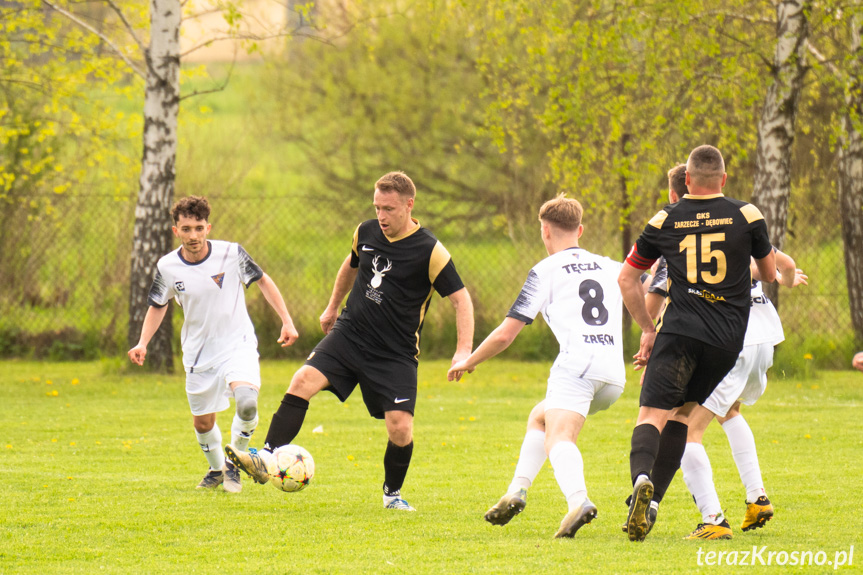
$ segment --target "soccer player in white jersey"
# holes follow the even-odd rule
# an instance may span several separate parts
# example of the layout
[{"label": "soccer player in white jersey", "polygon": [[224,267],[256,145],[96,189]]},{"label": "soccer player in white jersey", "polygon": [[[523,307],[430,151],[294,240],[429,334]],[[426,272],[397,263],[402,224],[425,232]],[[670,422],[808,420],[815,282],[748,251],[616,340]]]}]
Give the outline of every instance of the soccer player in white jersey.
[{"label": "soccer player in white jersey", "polygon": [[[740,529],[746,531],[762,527],[774,515],[774,509],[766,494],[760,470],[753,433],[740,412],[741,403],[752,406],[766,390],[768,368],[772,367],[774,346],[784,341],[784,332],[776,309],[764,293],[755,269],[751,292],[751,308],[743,348],[735,365],[703,404],[695,407],[690,415],[686,446],[681,464],[685,483],[702,515],[702,522],[686,539],[730,539],[733,533],[725,517],[714,485],[711,466],[702,442],[704,432],[714,418],[718,420],[727,436],[740,477],[745,487],[747,509]],[[808,278],[788,255],[776,250],[777,281],[788,288],[807,284]]]},{"label": "soccer player in white jersey", "polygon": [[236,411],[231,428],[232,444],[247,446],[258,422],[257,403],[260,380],[256,335],[245,305],[244,289],[256,281],[266,300],[282,320],[279,341],[283,347],[294,343],[298,335],[278,287],[238,243],[206,239],[212,227],[209,221],[210,207],[206,197],[189,196],[176,203],[172,208],[173,234],[181,240],[181,247],[160,258],[149,296],[149,308],[145,316],[139,342],[127,353],[134,364],[143,365],[149,343],[165,316],[168,304],[173,297],[183,309],[184,321],[181,335],[187,395],[193,418],[195,434],[209,464],[209,471],[196,488],[215,488],[224,483],[225,492],[241,492],[240,471],[226,460],[222,446],[222,434],[216,422],[216,414],[229,408],[229,397],[235,398]]},{"label": "soccer player in white jersey", "polygon": [[[551,369],[544,404],[545,435],[544,446],[568,505],[568,511],[554,537],[573,537],[578,530],[597,516],[597,507],[588,499],[582,456],[575,443],[587,416],[611,406],[622,393],[625,382],[625,371],[622,346],[622,300],[616,279],[622,264],[605,257],[593,254],[579,247],[578,241],[584,229],[581,223],[583,210],[579,202],[561,195],[545,203],[540,210],[541,236],[549,256],[531,269],[519,295],[503,322],[489,335],[467,359],[452,365],[450,376],[472,371],[481,363],[505,350],[525,326],[541,313],[560,344],[560,352]],[[514,484],[502,500],[503,514],[509,516],[497,523],[504,524],[523,508],[526,485]]]}]

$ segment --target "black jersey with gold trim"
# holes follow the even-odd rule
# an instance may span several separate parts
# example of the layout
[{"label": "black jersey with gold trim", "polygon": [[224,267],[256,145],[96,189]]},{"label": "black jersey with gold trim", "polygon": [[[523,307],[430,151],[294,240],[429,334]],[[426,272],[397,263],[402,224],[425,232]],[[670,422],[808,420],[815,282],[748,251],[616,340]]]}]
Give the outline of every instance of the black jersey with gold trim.
[{"label": "black jersey with gold trim", "polygon": [[358,272],[345,307],[334,327],[363,347],[371,348],[384,355],[407,356],[415,359],[419,355],[420,333],[433,294],[436,290],[442,298],[448,296],[464,287],[448,252],[430,230],[419,225],[406,235],[400,238],[390,239],[382,232],[377,219],[362,222],[355,231],[350,263]]},{"label": "black jersey with gold trim", "polygon": [[739,352],[742,347],[749,315],[751,278],[750,256],[759,259],[767,256],[772,249],[763,215],[754,205],[719,194],[700,196],[686,194],[678,203],[667,205],[650,220],[627,258],[627,262],[639,269],[646,269],[661,256],[665,257],[668,268],[668,303],[657,327],[660,331],[691,337],[723,349]]}]

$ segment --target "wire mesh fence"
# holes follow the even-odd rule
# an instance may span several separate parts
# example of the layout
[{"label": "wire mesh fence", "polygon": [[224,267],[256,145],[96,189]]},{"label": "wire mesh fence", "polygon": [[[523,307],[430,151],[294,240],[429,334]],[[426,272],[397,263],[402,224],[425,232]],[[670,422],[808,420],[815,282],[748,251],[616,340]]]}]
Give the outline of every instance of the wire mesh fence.
[{"label": "wire mesh fence", "polygon": [[[0,273],[4,288],[0,294],[0,356],[75,359],[120,355],[127,349],[130,253],[135,209],[135,199],[100,195],[68,194],[4,208],[0,240]],[[280,322],[254,285],[247,292],[248,306],[258,334],[262,358],[304,357],[322,336],[317,318],[326,306],[339,265],[348,254],[356,224],[375,215],[369,202],[368,211],[347,219],[333,204],[296,194],[245,197],[209,197],[213,208],[211,238],[238,241],[279,285],[302,337],[293,349],[283,350],[276,343]],[[814,355],[826,365],[844,366],[853,340],[838,219],[825,214],[818,236],[789,237],[785,249],[810,276],[810,286],[781,292],[780,312],[793,355]],[[484,235],[481,239],[457,232],[441,216],[425,218],[420,200],[413,215],[438,235],[450,252],[475,304],[477,343],[502,320],[532,265],[545,255],[538,232],[534,241],[514,242],[505,233]],[[455,317],[448,302],[435,296],[423,330],[422,348],[424,356],[448,356],[455,346]],[[580,245],[595,252],[622,259],[621,241],[615,218],[592,218],[589,212],[584,215],[588,227]],[[511,354],[528,359],[550,358],[557,353],[557,344],[543,322],[537,322],[517,340]],[[177,339],[183,314],[175,313]]]}]

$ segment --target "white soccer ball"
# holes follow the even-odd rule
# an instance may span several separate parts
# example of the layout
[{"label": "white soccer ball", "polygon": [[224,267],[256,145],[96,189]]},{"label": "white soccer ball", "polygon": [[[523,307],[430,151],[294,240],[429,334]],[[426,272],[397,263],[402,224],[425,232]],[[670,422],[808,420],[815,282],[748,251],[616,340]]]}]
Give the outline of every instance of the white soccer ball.
[{"label": "white soccer ball", "polygon": [[273,452],[268,464],[268,472],[271,478],[270,482],[278,489],[287,492],[295,492],[304,489],[314,476],[315,464],[311,454],[301,446],[290,444],[278,448]]}]

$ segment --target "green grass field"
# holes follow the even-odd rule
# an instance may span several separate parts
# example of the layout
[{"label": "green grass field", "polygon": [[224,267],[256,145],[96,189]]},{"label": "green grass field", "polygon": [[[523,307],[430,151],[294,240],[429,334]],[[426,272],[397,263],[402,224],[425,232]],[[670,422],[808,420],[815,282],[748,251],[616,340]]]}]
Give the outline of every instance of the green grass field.
[{"label": "green grass field", "polygon": [[[853,564],[839,570],[856,571],[863,562],[863,548],[856,527],[856,503],[863,486],[863,424],[859,415],[863,397],[863,375],[855,372],[823,372],[809,380],[773,378],[761,403],[745,412],[756,437],[766,487],[778,511],[765,530],[740,533],[744,495],[722,429],[712,427],[705,438],[721,500],[735,531],[732,541],[695,542],[681,539],[701,521],[679,474],[661,507],[657,526],[643,544],[630,543],[620,529],[627,508],[629,440],[637,410],[638,383],[634,373],[622,398],[609,410],[590,418],[580,439],[590,496],[599,509],[599,517],[572,540],[551,539],[567,509],[550,469],[544,469],[532,488],[526,510],[504,528],[488,525],[481,516],[500,497],[510,481],[529,409],[543,396],[548,365],[496,359],[460,383],[446,383],[444,360],[421,363],[415,452],[403,494],[419,512],[408,514],[382,510],[380,491],[385,431],[382,423],[369,418],[358,394],[343,405],[328,393],[314,399],[298,441],[314,455],[318,471],[310,489],[289,495],[246,479],[240,495],[194,490],[207,465],[194,439],[181,378],[119,370],[116,363],[67,363],[3,362],[0,387],[3,398],[0,479],[0,573],[558,573],[829,572],[833,566],[792,567],[775,565],[783,553],[824,551],[823,560],[833,561],[854,546]],[[259,446],[296,363],[266,361],[262,367],[261,424],[252,444]],[[752,551],[754,546],[776,554],[770,567],[706,566],[707,551]],[[224,436],[228,434],[232,409],[220,418]]]}]

